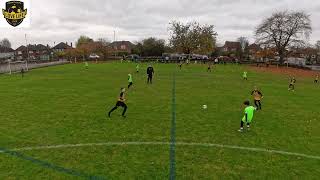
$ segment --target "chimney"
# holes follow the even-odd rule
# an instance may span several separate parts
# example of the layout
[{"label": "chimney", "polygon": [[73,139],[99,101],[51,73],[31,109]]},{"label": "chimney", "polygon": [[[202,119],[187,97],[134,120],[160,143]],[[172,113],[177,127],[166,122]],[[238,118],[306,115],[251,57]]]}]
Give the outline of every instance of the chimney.
[{"label": "chimney", "polygon": [[73,47],[73,44],[72,41],[70,46]]}]

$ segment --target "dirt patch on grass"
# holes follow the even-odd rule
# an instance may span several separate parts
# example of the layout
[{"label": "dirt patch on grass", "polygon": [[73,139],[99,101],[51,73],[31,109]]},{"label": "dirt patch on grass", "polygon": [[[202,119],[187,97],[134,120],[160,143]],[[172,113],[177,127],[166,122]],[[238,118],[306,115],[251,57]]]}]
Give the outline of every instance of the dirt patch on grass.
[{"label": "dirt patch on grass", "polygon": [[316,71],[300,69],[296,68],[288,67],[280,67],[275,66],[263,67],[249,66],[249,68],[255,71],[260,72],[267,72],[276,74],[280,74],[289,76],[302,77],[311,78],[315,78],[316,75],[320,75],[320,72]]}]

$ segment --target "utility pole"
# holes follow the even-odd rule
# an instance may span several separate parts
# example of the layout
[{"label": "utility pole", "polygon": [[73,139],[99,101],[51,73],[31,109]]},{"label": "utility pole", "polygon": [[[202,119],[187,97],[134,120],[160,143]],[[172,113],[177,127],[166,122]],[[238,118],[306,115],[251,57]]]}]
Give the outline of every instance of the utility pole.
[{"label": "utility pole", "polygon": [[27,54],[26,67],[26,71],[30,70],[28,68],[28,63],[30,56],[29,57],[29,52],[27,40],[27,34],[25,34],[25,38],[26,44]]}]

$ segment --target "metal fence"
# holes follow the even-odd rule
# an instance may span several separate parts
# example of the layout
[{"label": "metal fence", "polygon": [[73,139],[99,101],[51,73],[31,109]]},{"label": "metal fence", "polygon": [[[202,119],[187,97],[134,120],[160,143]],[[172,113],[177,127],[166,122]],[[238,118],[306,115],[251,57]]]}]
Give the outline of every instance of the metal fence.
[{"label": "metal fence", "polygon": [[[9,73],[12,72],[12,73],[16,72],[20,72],[22,68],[23,69],[26,70],[26,63],[11,63],[10,66],[8,62],[6,63],[1,63],[0,66],[0,72],[1,74],[5,73]],[[70,62],[68,61],[59,61],[41,62],[34,61],[32,62],[28,62],[28,68],[29,70],[39,68],[54,66],[59,65],[67,64]]]}]

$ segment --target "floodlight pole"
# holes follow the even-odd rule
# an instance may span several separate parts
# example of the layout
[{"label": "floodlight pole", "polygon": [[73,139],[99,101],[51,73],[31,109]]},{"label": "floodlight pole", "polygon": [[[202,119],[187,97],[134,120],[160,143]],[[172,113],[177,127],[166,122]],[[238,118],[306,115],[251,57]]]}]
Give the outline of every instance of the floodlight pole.
[{"label": "floodlight pole", "polygon": [[29,54],[28,46],[27,41],[27,36],[25,33],[25,38],[26,44],[27,54],[26,67],[26,71],[30,70],[28,68]]},{"label": "floodlight pole", "polygon": [[[114,31],[114,43],[115,43],[116,35],[115,29]],[[115,53],[114,51],[115,55],[114,53],[115,59],[116,61],[116,48],[114,49]],[[116,45],[117,44],[115,44],[115,45]]]}]

